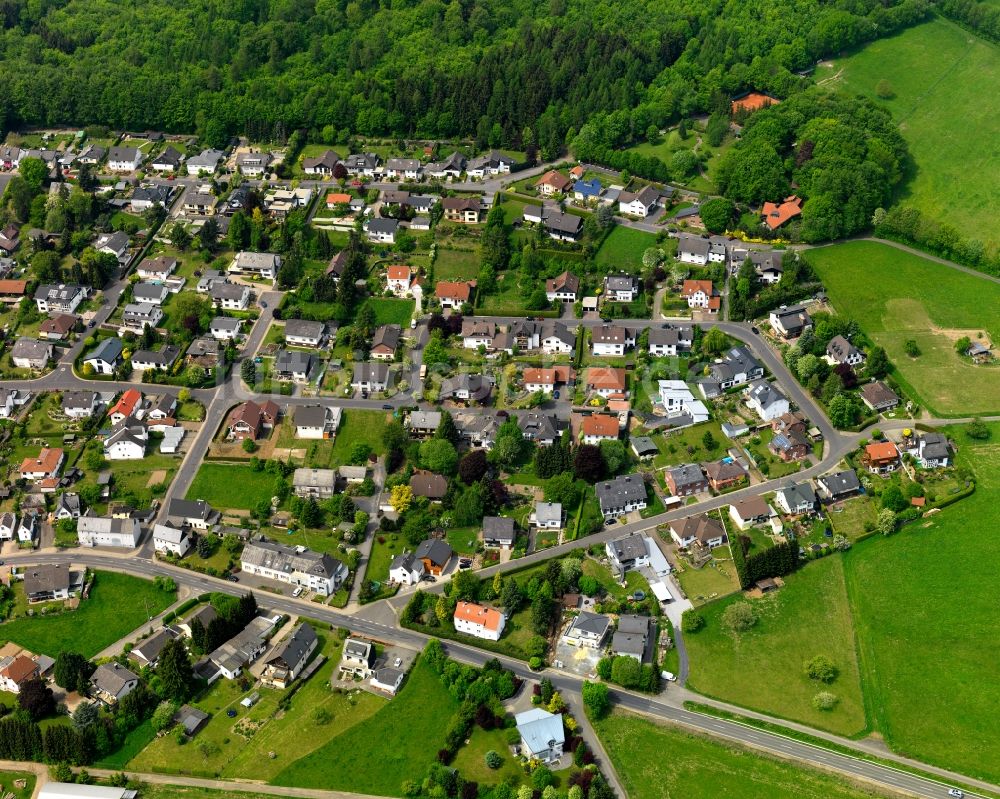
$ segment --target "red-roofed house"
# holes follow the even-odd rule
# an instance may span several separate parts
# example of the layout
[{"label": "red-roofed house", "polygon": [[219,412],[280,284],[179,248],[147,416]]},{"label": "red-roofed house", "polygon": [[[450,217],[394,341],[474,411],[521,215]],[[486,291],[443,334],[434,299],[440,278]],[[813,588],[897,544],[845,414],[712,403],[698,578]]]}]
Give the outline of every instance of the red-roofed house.
[{"label": "red-roofed house", "polygon": [[526,368],[523,373],[523,381],[525,389],[530,392],[544,391],[550,393],[560,384],[566,383],[574,377],[574,370],[569,365],[558,365],[551,368],[536,368],[532,367]]},{"label": "red-roofed house", "polygon": [[37,458],[25,458],[20,467],[20,478],[28,480],[38,480],[57,477],[65,459],[64,451],[60,448],[43,448]]},{"label": "red-roofed house", "polygon": [[386,273],[388,289],[397,296],[401,297],[405,296],[409,293],[413,280],[413,274],[410,266],[402,265],[394,265],[388,267]]},{"label": "red-roofed house", "polygon": [[581,426],[584,444],[598,444],[604,440],[617,440],[619,431],[619,422],[616,416],[605,414],[594,414],[583,419]]},{"label": "red-roofed house", "polygon": [[592,367],[587,370],[586,383],[586,389],[608,398],[612,397],[621,398],[626,395],[626,373],[624,368],[602,367]]},{"label": "red-roofed house", "polygon": [[12,693],[19,693],[21,686],[25,683],[38,675],[38,664],[21,653],[13,657],[0,658],[0,690]]},{"label": "red-roofed house", "polygon": [[896,470],[900,464],[899,451],[892,442],[877,442],[866,445],[862,459],[870,472],[877,474],[885,474]]},{"label": "red-roofed house", "polygon": [[27,280],[4,279],[0,281],[0,301],[7,303],[14,303],[18,302],[24,297],[27,285]]},{"label": "red-roofed house", "polygon": [[686,299],[690,308],[698,308],[706,310],[712,313],[717,313],[721,305],[721,298],[714,291],[712,280],[685,280],[682,287],[681,296]]},{"label": "red-roofed house", "polygon": [[565,192],[572,184],[571,179],[555,170],[550,170],[537,181],[535,185],[539,192],[546,197]]},{"label": "red-roofed house", "polygon": [[487,640],[499,640],[505,625],[505,616],[497,610],[461,600],[456,607],[453,620],[456,631]]},{"label": "red-roofed house", "polygon": [[765,223],[771,230],[775,230],[791,219],[800,215],[802,208],[802,199],[793,195],[784,199],[780,204],[765,201],[761,212]]},{"label": "red-roofed house", "polygon": [[135,389],[127,389],[121,396],[109,412],[110,421],[115,425],[132,416],[142,399],[142,393]]},{"label": "red-roofed house", "polygon": [[42,322],[39,328],[39,336],[47,340],[60,340],[64,338],[77,327],[77,317],[71,314],[60,314]]},{"label": "red-roofed house", "polygon": [[459,282],[439,281],[435,289],[435,293],[439,300],[442,307],[453,308],[457,308],[470,301],[472,292],[476,285],[476,281],[463,281]]},{"label": "red-roofed house", "polygon": [[352,198],[348,193],[342,193],[330,192],[326,198],[326,204],[328,209],[332,209],[338,205],[344,205],[349,204]]}]

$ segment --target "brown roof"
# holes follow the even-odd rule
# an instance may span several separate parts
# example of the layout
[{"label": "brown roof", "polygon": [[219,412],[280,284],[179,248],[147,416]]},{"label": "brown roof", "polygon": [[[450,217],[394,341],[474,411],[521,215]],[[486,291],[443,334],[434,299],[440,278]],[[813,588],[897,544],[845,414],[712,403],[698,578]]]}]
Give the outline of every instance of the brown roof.
[{"label": "brown roof", "polygon": [[614,437],[618,437],[619,427],[617,417],[604,414],[596,414],[584,418],[581,427],[583,434],[588,435]]},{"label": "brown roof", "polygon": [[74,315],[68,314],[62,314],[46,320],[42,322],[39,328],[39,332],[44,334],[53,333],[60,335],[64,335],[73,330],[77,323],[77,319]]},{"label": "brown roof", "polygon": [[37,458],[25,458],[22,463],[20,469],[20,473],[30,473],[39,472],[50,473],[54,472],[63,458],[64,453],[61,448],[43,448]]},{"label": "brown roof", "polygon": [[3,669],[3,675],[16,684],[19,685],[31,678],[37,672],[37,664],[32,660],[22,655],[17,655],[14,660]]},{"label": "brown roof", "polygon": [[535,186],[545,185],[549,185],[559,191],[565,191],[572,183],[571,179],[555,170],[550,170],[536,182]]},{"label": "brown roof", "polygon": [[0,280],[0,294],[7,295],[22,295],[26,292],[27,281],[25,280],[3,279],[5,280]]},{"label": "brown roof", "polygon": [[744,468],[734,460],[728,462],[721,460],[708,463],[703,467],[710,480],[717,482],[721,482],[743,477],[747,474]]},{"label": "brown roof", "polygon": [[410,486],[415,496],[422,496],[434,499],[442,498],[447,491],[448,484],[446,477],[428,472],[418,472],[413,475],[410,480]]},{"label": "brown roof", "polygon": [[623,391],[626,385],[626,374],[624,368],[602,367],[590,367],[587,371],[586,384],[588,388],[597,388],[612,389]]},{"label": "brown roof", "polygon": [[725,530],[722,524],[715,517],[704,515],[693,516],[671,523],[671,527],[682,540],[692,536],[699,542],[704,544],[714,538],[725,536]]},{"label": "brown roof", "polygon": [[446,211],[450,210],[457,211],[471,210],[476,211],[480,211],[480,202],[479,198],[447,197],[441,199],[442,208]]},{"label": "brown roof", "polygon": [[471,294],[471,290],[475,287],[476,281],[462,281],[458,282],[444,281],[439,281],[436,286],[435,293],[438,298],[448,298],[464,302],[469,301]]},{"label": "brown roof", "polygon": [[564,290],[575,293],[579,291],[580,280],[578,276],[568,271],[566,271],[554,278],[546,281],[546,290],[550,292],[560,291]]}]

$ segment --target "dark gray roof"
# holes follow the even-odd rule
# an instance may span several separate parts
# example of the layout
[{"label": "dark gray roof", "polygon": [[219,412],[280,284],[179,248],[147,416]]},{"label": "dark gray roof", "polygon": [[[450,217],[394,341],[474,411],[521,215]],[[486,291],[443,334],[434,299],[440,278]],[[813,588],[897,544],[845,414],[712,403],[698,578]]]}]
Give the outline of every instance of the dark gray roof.
[{"label": "dark gray roof", "polygon": [[400,225],[397,219],[376,217],[368,221],[368,231],[376,233],[395,233]]},{"label": "dark gray roof", "polygon": [[300,319],[290,319],[285,322],[285,329],[284,333],[286,338],[293,336],[305,338],[313,338],[317,339],[321,338],[325,330],[325,325],[323,322]]},{"label": "dark gray roof", "polygon": [[804,502],[811,504],[815,504],[817,500],[817,495],[812,485],[807,482],[802,483],[794,483],[779,489],[779,493],[784,494],[788,507],[795,507]]},{"label": "dark gray roof", "polygon": [[640,457],[657,454],[659,450],[654,441],[649,436],[631,436],[630,441],[633,451]]},{"label": "dark gray roof", "polygon": [[315,631],[309,624],[300,623],[278,646],[267,663],[272,664],[278,661],[294,672],[300,667],[309,654],[317,639]]},{"label": "dark gray roof", "polygon": [[555,416],[535,413],[522,415],[518,419],[518,423],[526,439],[534,441],[559,439],[560,434],[558,424],[558,420]]},{"label": "dark gray roof", "polygon": [[669,470],[675,485],[679,488],[683,486],[692,485],[704,482],[705,478],[700,464],[685,464],[673,468]]},{"label": "dark gray roof", "polygon": [[453,551],[450,545],[446,542],[440,539],[427,539],[420,544],[415,550],[414,555],[417,559],[427,559],[437,566],[443,566],[452,558]]},{"label": "dark gray roof", "polygon": [[834,495],[860,490],[860,483],[854,470],[846,470],[818,478],[827,488]]},{"label": "dark gray roof", "polygon": [[312,370],[314,362],[314,358],[310,353],[306,353],[282,349],[278,353],[275,359],[274,364],[275,371],[279,373],[304,373],[308,375]]},{"label": "dark gray roof", "polygon": [[586,611],[581,611],[574,621],[572,627],[577,630],[599,636],[603,636],[611,624],[611,619],[607,616]]},{"label": "dark gray roof", "polygon": [[514,519],[507,517],[494,517],[484,517],[482,526],[483,530],[484,538],[488,540],[508,540],[513,541],[515,537],[514,526]]},{"label": "dark gray roof", "polygon": [[644,536],[637,534],[630,534],[630,535],[608,542],[608,545],[619,562],[626,561],[633,561],[640,558],[645,558],[649,554]]},{"label": "dark gray roof", "polygon": [[609,481],[601,482],[595,485],[595,492],[602,508],[608,507],[610,508],[622,506],[630,501],[644,501],[647,495],[644,481],[638,475],[621,475]]},{"label": "dark gray roof", "polygon": [[363,362],[354,364],[353,377],[353,383],[370,382],[379,384],[387,382],[389,371],[389,364],[382,362]]}]

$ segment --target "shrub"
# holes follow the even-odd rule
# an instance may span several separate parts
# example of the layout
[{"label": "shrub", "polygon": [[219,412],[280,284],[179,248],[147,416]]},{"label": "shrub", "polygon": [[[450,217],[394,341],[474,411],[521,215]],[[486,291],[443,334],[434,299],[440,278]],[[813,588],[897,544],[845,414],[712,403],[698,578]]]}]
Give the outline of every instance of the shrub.
[{"label": "shrub", "polygon": [[804,669],[807,676],[811,679],[828,684],[834,681],[838,674],[838,669],[829,658],[823,655],[818,655],[804,663]]},{"label": "shrub", "polygon": [[693,610],[687,610],[682,614],[681,629],[682,633],[688,634],[697,632],[705,627],[705,621],[704,617],[700,612]]},{"label": "shrub", "polygon": [[499,769],[503,762],[502,756],[494,750],[490,750],[485,755],[484,759],[487,767],[494,770]]},{"label": "shrub", "polygon": [[815,695],[812,700],[814,708],[821,711],[830,711],[834,709],[839,701],[837,696],[830,692],[824,691]]},{"label": "shrub", "polygon": [[736,602],[726,608],[722,615],[722,621],[724,625],[734,633],[739,633],[748,631],[756,624],[757,620],[756,614],[752,606],[747,602]]}]

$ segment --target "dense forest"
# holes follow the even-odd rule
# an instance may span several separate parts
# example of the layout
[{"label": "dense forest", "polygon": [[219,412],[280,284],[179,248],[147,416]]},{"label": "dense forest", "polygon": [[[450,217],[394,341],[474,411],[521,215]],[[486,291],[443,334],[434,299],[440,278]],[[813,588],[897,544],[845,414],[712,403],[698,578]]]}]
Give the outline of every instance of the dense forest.
[{"label": "dense forest", "polygon": [[475,136],[479,143],[522,148],[536,143],[544,156],[553,156],[596,114],[603,113],[608,145],[640,136],[651,125],[663,126],[693,112],[709,110],[718,99],[751,86],[786,96],[802,84],[796,72],[808,69],[816,59],[913,23],[927,14],[926,0],[802,0],[798,3],[670,0],[419,0],[135,0],[0,0],[0,68],[6,80],[0,103],[0,127],[104,124],[117,128],[196,132],[215,145],[238,133],[265,140],[304,127],[315,141],[344,141],[349,134],[451,137]]}]

